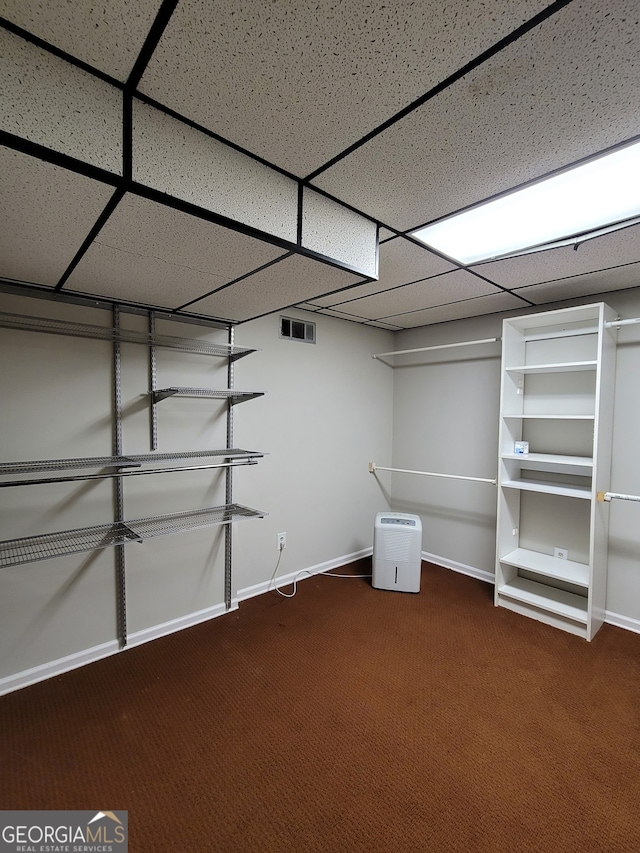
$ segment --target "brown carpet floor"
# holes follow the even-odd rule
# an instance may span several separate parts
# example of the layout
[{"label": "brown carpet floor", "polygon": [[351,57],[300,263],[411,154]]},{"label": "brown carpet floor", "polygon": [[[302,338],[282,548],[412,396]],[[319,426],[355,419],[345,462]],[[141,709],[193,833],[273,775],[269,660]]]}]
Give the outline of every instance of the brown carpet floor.
[{"label": "brown carpet floor", "polygon": [[304,579],[292,600],[270,593],[243,603],[238,611],[0,698],[0,808],[129,810],[130,852],[139,853],[185,851],[257,851],[477,852],[630,853],[640,850],[640,636],[605,624],[592,643],[493,606],[491,585],[424,563],[420,595],[375,591],[366,579]]}]

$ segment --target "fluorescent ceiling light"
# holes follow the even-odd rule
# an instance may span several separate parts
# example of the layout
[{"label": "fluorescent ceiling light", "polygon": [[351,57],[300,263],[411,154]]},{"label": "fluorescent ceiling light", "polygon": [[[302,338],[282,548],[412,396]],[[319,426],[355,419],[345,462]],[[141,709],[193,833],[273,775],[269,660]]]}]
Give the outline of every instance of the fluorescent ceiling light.
[{"label": "fluorescent ceiling light", "polygon": [[429,247],[465,265],[485,260],[505,257],[586,239],[590,232],[624,226],[640,215],[640,143],[636,142],[552,176],[414,231],[411,235]]}]

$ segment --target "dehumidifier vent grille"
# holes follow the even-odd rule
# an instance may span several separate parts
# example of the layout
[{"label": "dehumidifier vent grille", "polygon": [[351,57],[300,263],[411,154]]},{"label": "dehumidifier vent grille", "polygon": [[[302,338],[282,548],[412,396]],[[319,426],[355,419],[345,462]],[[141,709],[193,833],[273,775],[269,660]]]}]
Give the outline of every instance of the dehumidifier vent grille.
[{"label": "dehumidifier vent grille", "polygon": [[408,561],[411,557],[411,547],[413,538],[413,534],[407,530],[389,529],[384,529],[383,534],[384,559],[393,561],[402,562]]}]

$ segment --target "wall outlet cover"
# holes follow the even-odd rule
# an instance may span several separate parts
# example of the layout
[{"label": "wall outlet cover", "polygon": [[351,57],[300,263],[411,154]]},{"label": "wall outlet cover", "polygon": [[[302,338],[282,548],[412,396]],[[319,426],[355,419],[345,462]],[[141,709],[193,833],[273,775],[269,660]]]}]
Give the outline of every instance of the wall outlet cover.
[{"label": "wall outlet cover", "polygon": [[554,557],[559,559],[568,560],[568,550],[563,548],[556,547],[554,550]]}]

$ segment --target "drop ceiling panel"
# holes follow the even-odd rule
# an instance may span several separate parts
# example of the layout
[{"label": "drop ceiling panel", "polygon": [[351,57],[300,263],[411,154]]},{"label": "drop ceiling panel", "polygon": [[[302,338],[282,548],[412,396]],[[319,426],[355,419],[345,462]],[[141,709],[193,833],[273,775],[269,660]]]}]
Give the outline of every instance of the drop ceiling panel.
[{"label": "drop ceiling panel", "polygon": [[118,206],[68,280],[64,289],[104,296],[108,298],[173,309],[231,281],[282,255],[284,251],[268,244],[134,195],[127,195]]},{"label": "drop ceiling panel", "polygon": [[192,120],[298,176],[307,175],[544,8],[548,0],[468,0],[457,5],[404,1],[382,4],[361,0],[338,4],[333,0],[318,0],[312,4],[250,0],[241,4],[218,0],[180,0],[142,79],[141,90]]},{"label": "drop ceiling panel", "polygon": [[112,0],[100,2],[83,3],[66,0],[0,0],[0,15],[13,23],[82,61],[115,78],[124,82],[131,71],[161,4],[161,0]]},{"label": "drop ceiling panel", "polygon": [[537,304],[562,300],[599,293],[603,293],[640,286],[640,261],[628,265],[549,282],[518,289],[512,292],[519,294]]},{"label": "drop ceiling panel", "polygon": [[640,261],[640,224],[581,243],[575,251],[572,245],[475,266],[474,269],[487,278],[510,289],[619,266]]},{"label": "drop ceiling panel", "polygon": [[88,178],[7,148],[0,148],[0,165],[2,201],[2,215],[0,229],[0,276],[51,287],[55,286],[71,262],[114,192],[114,188]]},{"label": "drop ceiling panel", "polygon": [[445,272],[457,269],[453,264],[408,240],[399,237],[379,245],[379,280],[314,300],[316,304],[327,306],[335,305],[358,298],[371,295],[405,284],[429,278]]},{"label": "drop ceiling panel", "polygon": [[371,320],[330,308],[324,309],[316,313],[352,322],[356,322],[365,325],[392,331],[402,330],[402,326],[393,324],[386,321]]},{"label": "drop ceiling panel", "polygon": [[377,224],[324,195],[303,187],[301,245],[319,254],[342,262],[359,271],[364,275],[377,276]]},{"label": "drop ceiling panel", "polygon": [[497,294],[486,296],[463,302],[458,302],[403,314],[394,315],[386,318],[387,321],[396,323],[403,328],[411,328],[460,319],[527,307],[522,301],[513,295],[502,292]]},{"label": "drop ceiling panel", "polygon": [[395,288],[367,297],[341,303],[340,310],[350,312],[371,319],[377,319],[396,314],[408,312],[456,301],[462,301],[496,292],[496,287],[463,270],[452,271],[427,280]]},{"label": "drop ceiling panel", "polygon": [[4,29],[0,29],[0,52],[3,57],[4,78],[0,106],[3,130],[22,138],[117,174],[122,173],[122,91]]},{"label": "drop ceiling panel", "polygon": [[246,320],[308,300],[317,294],[345,286],[356,280],[357,276],[299,255],[292,255],[279,262],[190,306],[190,312],[240,321]]},{"label": "drop ceiling panel", "polygon": [[205,209],[292,242],[297,239],[298,203],[298,185],[296,181],[170,116],[139,101],[134,101],[133,138],[134,142],[133,175],[134,180]]},{"label": "drop ceiling panel", "polygon": [[638,63],[637,0],[618,0],[604,4],[596,0],[574,1],[440,94],[315,178],[312,183],[390,226],[405,231],[637,135],[640,110],[640,76]]}]

